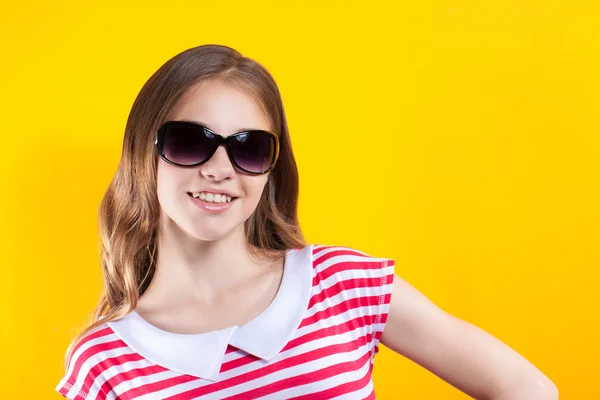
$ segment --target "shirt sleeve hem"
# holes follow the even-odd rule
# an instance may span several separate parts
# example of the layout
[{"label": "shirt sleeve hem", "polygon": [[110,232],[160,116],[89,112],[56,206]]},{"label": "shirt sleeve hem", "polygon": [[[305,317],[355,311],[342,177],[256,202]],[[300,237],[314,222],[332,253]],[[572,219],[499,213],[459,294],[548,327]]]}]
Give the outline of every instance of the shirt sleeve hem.
[{"label": "shirt sleeve hem", "polygon": [[80,390],[76,392],[71,393],[71,389],[75,386],[74,385],[67,382],[63,384],[59,384],[55,389],[55,391],[62,395],[65,399],[66,398],[70,400],[73,400],[78,397],[83,399],[87,398],[88,394],[86,391]]}]

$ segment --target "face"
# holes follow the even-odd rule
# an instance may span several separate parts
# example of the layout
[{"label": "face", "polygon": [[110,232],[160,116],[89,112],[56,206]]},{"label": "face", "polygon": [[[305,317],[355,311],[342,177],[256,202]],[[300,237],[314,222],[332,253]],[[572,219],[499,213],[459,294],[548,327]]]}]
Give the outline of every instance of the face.
[{"label": "face", "polygon": [[[234,167],[228,157],[225,146],[221,145],[206,163],[193,167],[183,167],[172,165],[159,158],[157,172],[157,193],[163,221],[168,225],[173,223],[193,237],[205,241],[214,241],[236,232],[243,233],[243,224],[249,218],[256,208],[263,192],[269,174],[257,175],[246,174]],[[253,99],[240,91],[214,81],[203,81],[190,88],[179,100],[170,112],[167,120],[187,120],[199,123],[225,137],[246,129],[256,129],[271,130],[270,124]],[[230,193],[237,197],[222,211],[213,210],[223,203],[207,203],[190,195],[197,192]]]}]

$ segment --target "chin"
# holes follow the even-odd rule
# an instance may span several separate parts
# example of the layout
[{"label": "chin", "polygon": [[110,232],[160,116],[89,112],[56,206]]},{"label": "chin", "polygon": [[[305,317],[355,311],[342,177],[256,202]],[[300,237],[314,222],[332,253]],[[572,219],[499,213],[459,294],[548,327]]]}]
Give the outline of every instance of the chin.
[{"label": "chin", "polygon": [[200,241],[204,241],[209,242],[216,241],[223,238],[228,236],[233,232],[232,230],[216,229],[212,230],[204,228],[200,229],[196,228],[188,229],[185,230],[189,235],[196,239]]}]

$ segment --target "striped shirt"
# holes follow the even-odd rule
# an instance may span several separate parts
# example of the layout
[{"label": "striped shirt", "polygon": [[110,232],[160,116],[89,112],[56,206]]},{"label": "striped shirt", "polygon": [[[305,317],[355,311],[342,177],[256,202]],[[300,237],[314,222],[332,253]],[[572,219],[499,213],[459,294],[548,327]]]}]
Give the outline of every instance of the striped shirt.
[{"label": "striped shirt", "polygon": [[162,330],[150,324],[133,311],[116,321],[108,321],[87,334],[75,347],[67,366],[67,371],[55,390],[68,399],[107,399],[111,400],[148,399],[375,399],[372,370],[389,311],[394,273],[394,259],[372,257],[353,248],[312,244],[303,248],[287,250],[281,284],[274,299],[264,312],[246,324],[200,334],[178,334]]}]

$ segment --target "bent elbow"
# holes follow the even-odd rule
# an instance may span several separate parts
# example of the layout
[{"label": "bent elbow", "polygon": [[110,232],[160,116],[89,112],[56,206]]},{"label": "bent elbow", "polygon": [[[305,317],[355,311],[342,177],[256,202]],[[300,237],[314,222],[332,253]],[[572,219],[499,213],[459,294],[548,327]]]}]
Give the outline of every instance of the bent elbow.
[{"label": "bent elbow", "polygon": [[559,398],[559,392],[557,387],[551,380],[550,382],[546,399],[549,400],[558,400]]}]

